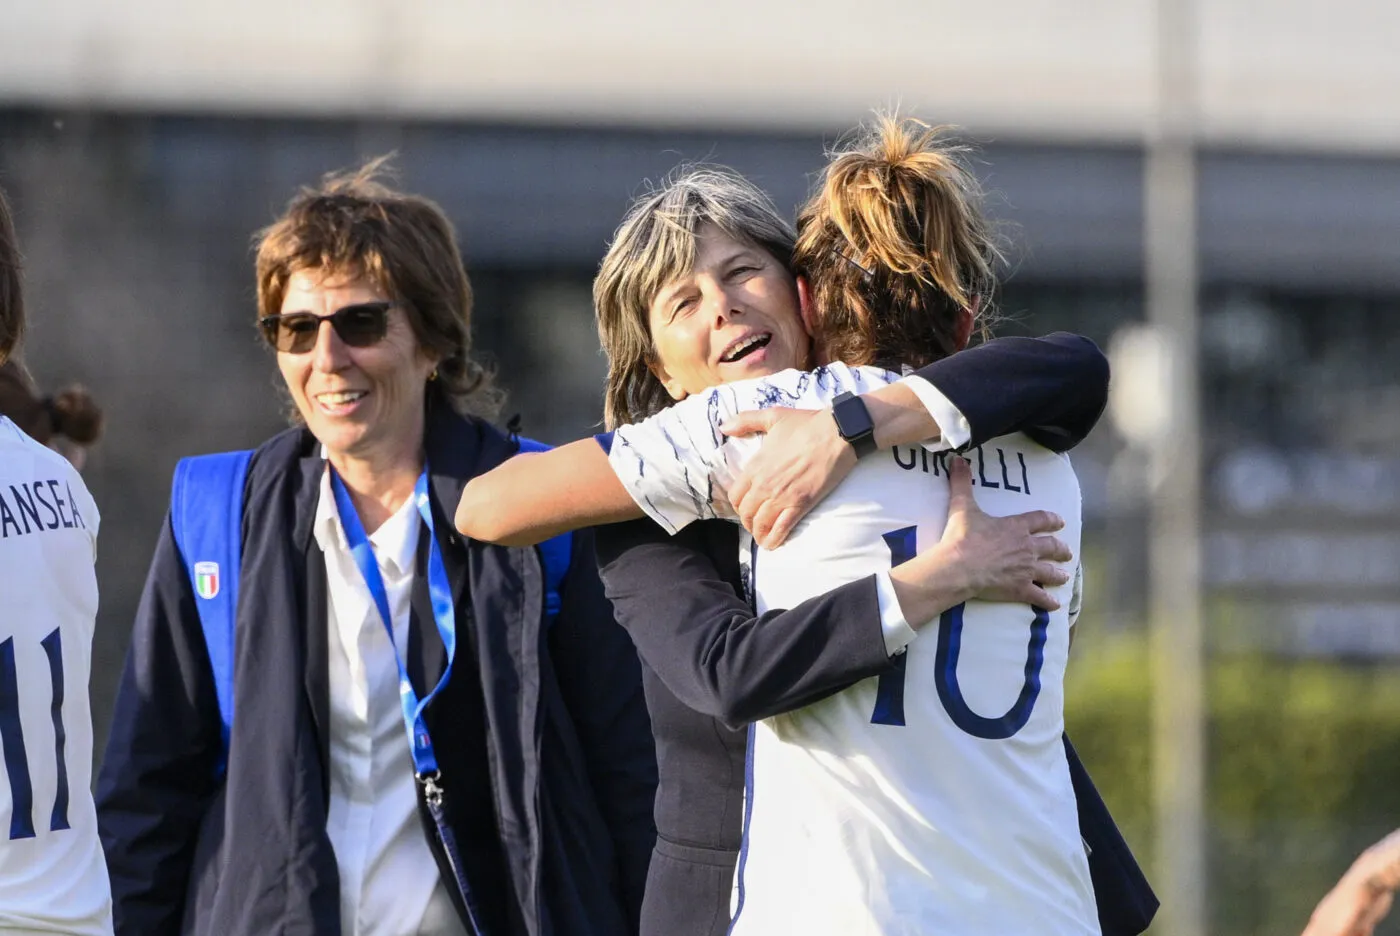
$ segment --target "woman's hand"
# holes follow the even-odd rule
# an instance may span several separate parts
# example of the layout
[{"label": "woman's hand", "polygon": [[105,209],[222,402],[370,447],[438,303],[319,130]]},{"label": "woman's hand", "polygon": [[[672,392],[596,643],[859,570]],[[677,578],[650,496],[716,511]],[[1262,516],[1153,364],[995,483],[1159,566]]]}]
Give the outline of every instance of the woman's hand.
[{"label": "woman's hand", "polygon": [[1368,880],[1347,875],[1325,896],[1315,909],[1303,936],[1372,936],[1375,927],[1387,914],[1392,904],[1392,892],[1374,886]]},{"label": "woman's hand", "polygon": [[1390,911],[1396,886],[1400,884],[1400,831],[1397,831],[1362,854],[1337,884],[1316,907],[1302,936],[1371,936],[1375,927]]},{"label": "woman's hand", "polygon": [[1056,611],[1061,605],[1045,588],[1066,584],[1071,575],[1057,564],[1073,560],[1071,549],[1051,533],[1064,527],[1063,520],[1052,512],[1040,510],[1001,518],[986,515],[974,501],[969,467],[962,458],[949,458],[950,500],[948,519],[941,541],[890,572],[904,618],[915,630],[956,604],[972,599],[1014,602]]},{"label": "woman's hand", "polygon": [[[738,413],[719,427],[728,436],[768,433],[763,445],[728,494],[741,521],[761,546],[772,549],[782,544],[798,521],[850,473],[857,460],[853,447],[840,436],[830,409],[813,410],[771,409]],[[941,439],[942,429],[915,392],[901,381],[861,395],[873,423],[875,442],[880,449]]]},{"label": "woman's hand", "polygon": [[727,494],[739,518],[761,547],[773,550],[783,543],[795,525],[852,471],[858,460],[851,445],[841,438],[830,410],[800,410],[776,408],[740,413],[721,424],[720,430],[730,437],[766,433],[764,443]]}]

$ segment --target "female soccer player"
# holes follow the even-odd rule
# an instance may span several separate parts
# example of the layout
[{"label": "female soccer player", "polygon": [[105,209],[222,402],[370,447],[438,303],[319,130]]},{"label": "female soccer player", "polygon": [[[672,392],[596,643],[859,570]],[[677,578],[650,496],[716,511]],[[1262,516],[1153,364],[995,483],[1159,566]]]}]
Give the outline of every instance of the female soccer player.
[{"label": "female soccer player", "polygon": [[[916,642],[907,628],[905,663],[893,672],[754,727],[749,758],[750,782],[736,932],[1099,932],[1061,734],[1061,685],[1068,641],[1068,586],[1056,585],[1030,604],[953,602],[939,618],[935,641]],[[738,412],[775,405],[818,408],[835,402],[831,436],[858,451],[879,435],[855,394],[889,387],[899,375],[882,368],[925,364],[965,345],[981,298],[990,292],[992,252],[971,179],[931,133],[892,122],[828,167],[825,189],[803,212],[795,266],[811,276],[815,303],[809,309],[818,360],[846,362],[730,383],[697,395],[590,448],[587,442],[508,464],[469,486],[457,517],[464,532],[525,536],[643,513],[672,530],[711,516],[735,517],[726,494],[758,444],[723,437],[721,425]],[[842,582],[885,573],[942,531],[948,505],[947,476],[962,467],[914,447],[865,460],[776,552],[755,552],[753,582],[759,608],[786,607]],[[1077,549],[1079,498],[1073,472],[1041,433],[996,440],[972,452],[979,500],[997,514],[1035,506],[1066,518],[1066,539]],[[664,359],[668,341],[715,335],[687,328],[705,292],[684,281],[657,297],[664,311],[651,319],[656,357]],[[718,370],[791,343],[791,336],[760,319],[736,331],[707,357]],[[741,249],[715,266],[723,277],[750,280],[766,275]],[[701,232],[695,266],[736,246],[712,227]],[[913,384],[886,389],[911,418],[924,419]],[[673,397],[689,377],[663,366],[652,369]],[[928,620],[899,595],[909,625]],[[530,503],[505,500],[511,489],[530,492]]]},{"label": "female soccer player", "polygon": [[[99,513],[77,470],[65,458],[26,435],[12,420],[0,414],[0,635],[0,741],[5,769],[0,784],[0,834],[9,833],[0,846],[0,932],[15,933],[112,934],[110,887],[99,841],[91,785],[93,735],[88,694],[92,644],[98,600],[95,560]],[[0,192],[0,366],[17,347],[25,322],[21,293],[19,255],[7,202]]]}]

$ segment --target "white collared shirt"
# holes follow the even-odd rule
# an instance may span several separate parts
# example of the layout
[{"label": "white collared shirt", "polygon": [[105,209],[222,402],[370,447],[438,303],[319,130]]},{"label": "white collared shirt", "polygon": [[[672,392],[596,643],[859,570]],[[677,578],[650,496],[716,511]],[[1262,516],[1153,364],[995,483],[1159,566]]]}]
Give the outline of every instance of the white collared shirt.
[{"label": "white collared shirt", "polygon": [[[419,817],[413,765],[398,692],[398,670],[386,630],[345,538],[327,471],[323,475],[314,527],[316,539],[325,556],[328,590],[330,722],[330,800],[327,829],[339,866],[342,932],[348,936],[401,936],[405,934],[456,936],[466,933],[443,882]],[[399,656],[406,659],[412,582],[421,521],[411,496],[369,539],[385,584]]]}]

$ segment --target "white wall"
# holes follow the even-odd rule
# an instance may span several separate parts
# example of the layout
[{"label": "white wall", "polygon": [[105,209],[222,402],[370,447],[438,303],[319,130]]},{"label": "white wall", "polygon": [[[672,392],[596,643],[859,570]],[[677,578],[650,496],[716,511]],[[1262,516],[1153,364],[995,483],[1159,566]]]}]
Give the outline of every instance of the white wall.
[{"label": "white wall", "polygon": [[[749,126],[762,129],[843,127],[878,105],[896,103],[996,138],[1138,140],[1153,101],[1153,0],[703,0],[603,0],[0,0],[0,102],[109,105],[159,108],[426,115],[551,122]],[[1390,0],[1197,0],[1202,135],[1208,140],[1313,149],[1400,151],[1400,4]]]}]

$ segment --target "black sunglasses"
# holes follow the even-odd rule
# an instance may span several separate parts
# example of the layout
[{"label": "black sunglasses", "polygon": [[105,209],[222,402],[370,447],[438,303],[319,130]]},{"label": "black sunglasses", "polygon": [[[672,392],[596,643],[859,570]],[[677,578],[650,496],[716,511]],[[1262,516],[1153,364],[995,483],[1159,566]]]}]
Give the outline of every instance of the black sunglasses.
[{"label": "black sunglasses", "polygon": [[315,346],[322,321],[329,321],[340,339],[348,346],[362,348],[374,345],[386,336],[388,323],[388,312],[396,303],[389,301],[376,301],[345,306],[328,315],[319,315],[309,312],[299,312],[264,316],[259,319],[259,326],[266,341],[278,351],[296,354],[310,352]]}]

